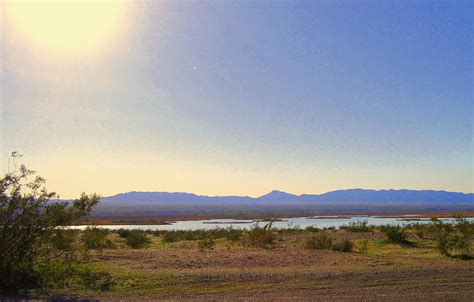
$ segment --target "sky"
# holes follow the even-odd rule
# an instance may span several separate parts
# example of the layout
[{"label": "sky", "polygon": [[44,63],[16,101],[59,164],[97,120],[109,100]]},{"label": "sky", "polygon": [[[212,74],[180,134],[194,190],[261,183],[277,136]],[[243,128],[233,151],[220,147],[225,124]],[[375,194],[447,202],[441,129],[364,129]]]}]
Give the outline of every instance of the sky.
[{"label": "sky", "polygon": [[8,172],[9,155],[13,150],[23,154],[21,161],[47,179],[48,188],[67,198],[77,197],[81,192],[96,192],[104,196],[130,191],[175,191],[211,195],[237,195],[258,196],[274,189],[295,193],[319,193],[345,188],[398,189],[429,189],[468,192],[474,192],[473,1],[245,1],[161,1],[69,2],[57,3],[1,1],[0,72],[0,137],[1,173]]}]

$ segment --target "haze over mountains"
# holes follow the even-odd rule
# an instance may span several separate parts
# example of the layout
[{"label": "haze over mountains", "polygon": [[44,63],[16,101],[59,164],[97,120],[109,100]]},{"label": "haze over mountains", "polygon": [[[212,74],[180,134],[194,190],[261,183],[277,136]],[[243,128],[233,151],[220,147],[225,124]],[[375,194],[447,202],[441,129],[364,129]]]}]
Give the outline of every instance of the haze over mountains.
[{"label": "haze over mountains", "polygon": [[275,190],[259,197],[237,196],[206,196],[189,193],[147,192],[129,192],[101,198],[101,203],[93,210],[93,216],[102,217],[131,217],[144,216],[165,217],[169,218],[186,216],[199,217],[203,216],[220,217],[245,215],[255,213],[288,213],[306,215],[310,213],[329,214],[350,213],[354,214],[401,213],[474,211],[474,194],[427,190],[420,191],[412,190],[381,190],[351,189],[334,191],[321,194],[307,194],[297,195]]},{"label": "haze over mountains", "polygon": [[241,202],[245,203],[252,202],[261,204],[270,202],[271,203],[324,202],[347,203],[450,203],[474,203],[474,193],[464,193],[429,190],[379,190],[357,189],[349,189],[347,190],[338,190],[320,194],[308,194],[296,195],[281,191],[275,190],[256,198],[245,196],[213,196],[197,195],[192,193],[172,192],[133,192],[123,193],[108,197],[104,197],[100,200],[107,203],[112,202],[128,203],[139,202],[139,203],[148,202],[158,203],[162,202],[166,203],[173,202],[185,203],[196,202],[226,202],[237,203]]},{"label": "haze over mountains", "polygon": [[149,192],[129,192],[101,198],[101,203],[93,210],[93,215],[103,217],[118,216],[122,217],[141,216],[181,217],[187,215],[195,216],[200,215],[218,217],[256,213],[297,213],[303,215],[310,213],[328,214],[349,213],[354,214],[387,213],[445,212],[464,211],[474,211],[474,194],[427,190],[418,191],[414,190],[381,190],[352,189],[334,191],[321,194],[308,194],[296,195],[276,190],[259,197],[237,196],[206,196],[189,193]]}]

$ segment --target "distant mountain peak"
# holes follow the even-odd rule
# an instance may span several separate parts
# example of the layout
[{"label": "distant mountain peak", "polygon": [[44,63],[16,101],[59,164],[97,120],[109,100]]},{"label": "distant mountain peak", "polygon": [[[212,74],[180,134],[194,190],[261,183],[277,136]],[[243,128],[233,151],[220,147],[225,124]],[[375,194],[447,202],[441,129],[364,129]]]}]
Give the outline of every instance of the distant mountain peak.
[{"label": "distant mountain peak", "polygon": [[272,191],[267,194],[267,195],[270,194],[291,194],[283,191],[277,190],[272,190]]},{"label": "distant mountain peak", "polygon": [[298,196],[293,194],[292,194],[282,191],[276,190],[272,190],[272,191],[266,194],[259,197],[257,198],[260,200],[270,201],[268,200],[276,201],[280,201],[293,200]]}]

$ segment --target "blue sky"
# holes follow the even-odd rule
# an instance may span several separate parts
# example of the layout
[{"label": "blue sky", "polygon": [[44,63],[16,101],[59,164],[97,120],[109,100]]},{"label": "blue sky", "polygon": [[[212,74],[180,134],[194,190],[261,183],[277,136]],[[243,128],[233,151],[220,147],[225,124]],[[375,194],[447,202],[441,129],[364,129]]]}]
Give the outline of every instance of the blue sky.
[{"label": "blue sky", "polygon": [[46,177],[55,190],[69,197],[84,191],[96,191],[105,195],[132,190],[190,191],[205,194],[231,194],[260,195],[273,188],[298,193],[318,193],[342,187],[434,189],[473,192],[473,130],[473,3],[468,1],[186,1],[181,2],[141,2],[126,6],[128,13],[116,21],[114,38],[88,52],[53,52],[56,45],[44,38],[35,44],[28,42],[28,35],[16,34],[14,17],[4,28],[2,43],[2,134],[2,163],[11,149],[23,152],[25,162]]}]

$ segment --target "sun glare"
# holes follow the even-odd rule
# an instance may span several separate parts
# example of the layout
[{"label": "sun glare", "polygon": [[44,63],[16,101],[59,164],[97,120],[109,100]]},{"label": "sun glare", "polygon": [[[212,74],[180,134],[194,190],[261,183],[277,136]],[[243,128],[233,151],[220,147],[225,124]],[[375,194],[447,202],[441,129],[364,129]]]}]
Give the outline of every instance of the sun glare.
[{"label": "sun glare", "polygon": [[3,5],[5,19],[8,25],[23,42],[28,43],[28,47],[36,51],[45,51],[49,54],[71,56],[96,53],[105,48],[127,26],[126,17],[129,7],[129,2],[123,1],[61,1],[47,2],[35,1],[31,2],[5,1]]}]

